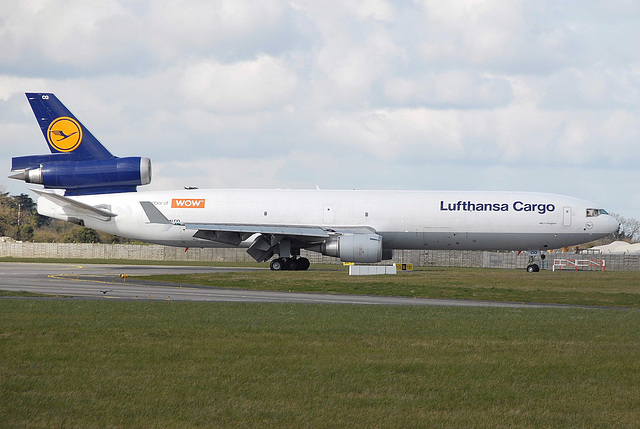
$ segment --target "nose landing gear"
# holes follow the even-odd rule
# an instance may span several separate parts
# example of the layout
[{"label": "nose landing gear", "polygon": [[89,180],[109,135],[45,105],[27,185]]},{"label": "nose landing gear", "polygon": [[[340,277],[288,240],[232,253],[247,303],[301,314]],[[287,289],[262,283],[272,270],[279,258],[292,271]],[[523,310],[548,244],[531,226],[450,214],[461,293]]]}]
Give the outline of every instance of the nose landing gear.
[{"label": "nose landing gear", "polygon": [[539,272],[543,260],[547,257],[541,251],[537,250],[533,250],[529,252],[529,259],[528,264],[526,269],[528,273]]},{"label": "nose landing gear", "polygon": [[531,273],[534,272],[539,272],[540,268],[538,264],[529,264],[527,267],[527,272]]}]

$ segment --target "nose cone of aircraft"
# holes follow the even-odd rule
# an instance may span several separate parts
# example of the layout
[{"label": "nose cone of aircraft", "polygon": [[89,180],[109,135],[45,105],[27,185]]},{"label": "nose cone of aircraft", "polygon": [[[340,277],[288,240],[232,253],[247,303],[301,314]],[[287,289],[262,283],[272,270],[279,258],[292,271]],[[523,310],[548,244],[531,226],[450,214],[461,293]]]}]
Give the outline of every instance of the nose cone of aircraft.
[{"label": "nose cone of aircraft", "polygon": [[619,230],[620,224],[614,217],[610,216],[608,216],[608,224],[607,229],[609,233],[613,233]]}]

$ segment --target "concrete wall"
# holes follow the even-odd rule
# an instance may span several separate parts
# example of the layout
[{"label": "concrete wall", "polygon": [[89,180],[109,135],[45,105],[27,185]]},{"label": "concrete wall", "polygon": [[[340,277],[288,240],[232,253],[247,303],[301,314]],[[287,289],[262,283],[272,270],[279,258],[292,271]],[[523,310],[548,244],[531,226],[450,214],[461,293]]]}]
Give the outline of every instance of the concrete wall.
[{"label": "concrete wall", "polygon": [[[49,243],[20,243],[0,242],[0,257],[33,258],[57,258],[62,260],[72,258],[133,260],[166,261],[242,262],[255,262],[244,249],[232,248],[209,249],[190,248],[187,252],[182,248],[153,245],[91,244]],[[417,267],[475,267],[517,269],[524,269],[528,263],[528,252],[523,252],[519,255],[515,252],[449,251],[414,251],[405,250],[395,252],[393,263],[410,263]],[[543,268],[551,269],[554,258],[586,259],[606,259],[606,270],[619,271],[631,271],[640,270],[640,255],[590,255],[567,253],[548,253]],[[340,264],[339,260],[312,252],[303,251],[302,255],[308,258],[312,264]]]}]

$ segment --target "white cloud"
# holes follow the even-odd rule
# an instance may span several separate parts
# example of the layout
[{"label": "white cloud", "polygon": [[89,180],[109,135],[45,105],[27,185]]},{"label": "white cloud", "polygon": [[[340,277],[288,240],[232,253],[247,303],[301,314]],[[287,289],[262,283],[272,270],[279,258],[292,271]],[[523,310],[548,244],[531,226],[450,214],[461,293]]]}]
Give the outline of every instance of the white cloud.
[{"label": "white cloud", "polygon": [[64,70],[68,73],[77,70],[84,70],[100,67],[112,69],[110,62],[118,60],[130,50],[119,48],[129,40],[135,40],[138,33],[129,31],[132,18],[125,8],[117,2],[49,1],[47,2],[3,2],[2,19],[3,29],[0,33],[0,42],[3,48],[3,54],[0,63],[19,70],[28,70],[39,66],[38,71],[47,66],[50,72]]},{"label": "white cloud", "polygon": [[40,78],[33,78],[8,75],[0,75],[0,99],[5,101],[17,94],[23,94],[24,92],[31,90],[37,90],[44,87],[45,83],[45,80]]},{"label": "white cloud", "polygon": [[75,75],[91,75],[138,72],[168,64],[174,66],[183,59],[192,56],[219,54],[233,56],[232,51],[242,45],[271,37],[280,31],[279,24],[287,7],[277,0],[256,2],[238,0],[152,1],[138,3],[115,0],[107,1],[51,0],[42,2],[3,2],[0,6],[1,27],[0,32],[0,44],[3,48],[0,64],[26,73],[44,70],[52,75],[64,76]]},{"label": "white cloud", "polygon": [[242,0],[162,0],[149,2],[144,8],[143,16],[152,32],[146,40],[156,54],[167,61],[179,56],[183,56],[185,51],[202,55],[210,55],[214,53],[227,53],[236,49],[248,39],[255,43],[275,31],[283,16],[287,7],[282,1],[266,0],[258,2]]},{"label": "white cloud", "polygon": [[572,67],[560,71],[549,76],[545,81],[540,83],[541,107],[546,108],[568,108],[609,109],[619,107],[635,108],[640,102],[640,74],[635,70],[631,70],[626,67],[621,68],[597,67],[579,68]]},{"label": "white cloud", "polygon": [[394,42],[388,32],[381,28],[375,28],[363,42],[355,42],[347,35],[337,35],[325,40],[322,48],[315,59],[313,79],[311,83],[314,90],[315,99],[319,105],[361,105],[369,100],[373,88],[385,78],[391,74],[391,65],[394,60],[403,55],[402,51]]},{"label": "white cloud", "polygon": [[263,55],[259,55],[255,60],[229,64],[225,64],[215,61],[200,61],[187,65],[180,82],[180,86],[189,102],[220,112],[230,112],[253,111],[273,107],[287,102],[297,85],[297,75],[284,60]]},{"label": "white cloud", "polygon": [[215,157],[215,158],[204,157],[198,160],[184,162],[180,161],[153,163],[154,175],[152,183],[148,186],[148,190],[176,189],[185,186],[195,186],[201,188],[272,188],[281,186],[278,175],[286,160],[282,155],[267,159],[251,159]]},{"label": "white cloud", "polygon": [[395,16],[395,10],[391,4],[384,0],[371,0],[355,1],[351,0],[345,2],[346,7],[360,20],[372,19],[378,21],[391,22]]},{"label": "white cloud", "polygon": [[335,113],[318,124],[318,132],[327,140],[337,145],[350,146],[381,159],[394,160],[406,158],[433,159],[450,159],[461,154],[462,149],[461,136],[459,130],[457,113],[423,109],[399,109],[395,110],[384,110],[368,111],[351,114],[340,112]]},{"label": "white cloud", "polygon": [[356,1],[351,0],[326,2],[300,1],[295,4],[313,24],[318,33],[312,45],[312,56],[309,61],[313,103],[320,107],[328,105],[362,104],[362,99],[367,99],[373,87],[391,73],[392,64],[395,59],[401,58],[404,54],[403,48],[396,43],[390,29],[397,12],[393,4],[382,0]]},{"label": "white cloud", "polygon": [[523,21],[522,1],[502,0],[464,0],[445,2],[434,0],[423,0],[427,38],[421,45],[421,52],[426,60],[436,60],[440,58],[458,58],[473,63],[481,63],[490,62],[502,57],[506,54],[514,53],[517,31],[524,28]]},{"label": "white cloud", "polygon": [[387,80],[384,89],[387,98],[397,104],[413,104],[418,103],[422,105],[446,107],[454,106],[463,108],[468,107],[495,107],[507,104],[513,100],[511,86],[508,80],[502,77],[476,74],[461,70],[452,70],[439,73],[430,73],[418,79],[398,78],[391,78]]}]

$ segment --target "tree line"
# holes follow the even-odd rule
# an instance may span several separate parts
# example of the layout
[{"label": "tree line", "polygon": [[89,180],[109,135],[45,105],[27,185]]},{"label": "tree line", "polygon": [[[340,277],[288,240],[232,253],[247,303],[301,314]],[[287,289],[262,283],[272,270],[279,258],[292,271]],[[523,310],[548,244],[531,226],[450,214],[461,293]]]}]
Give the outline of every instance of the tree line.
[{"label": "tree line", "polygon": [[128,243],[132,241],[126,239],[67,222],[38,215],[36,203],[28,194],[10,195],[6,192],[0,192],[0,236],[19,241],[78,243]]},{"label": "tree line", "polygon": [[616,233],[614,233],[613,241],[625,241],[631,243],[635,243],[640,242],[640,220],[633,218],[627,218],[622,216],[618,214],[613,213],[612,216],[620,223],[620,227]]}]

